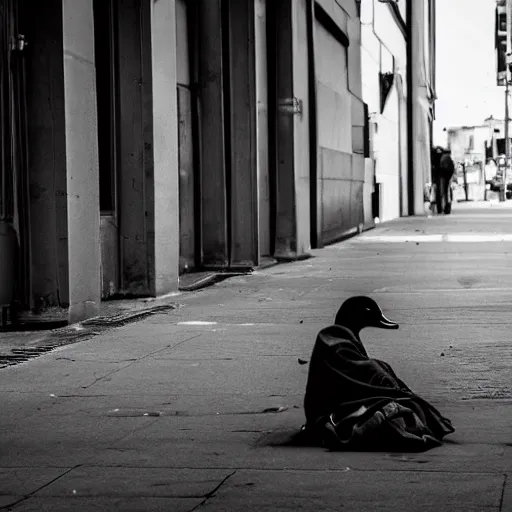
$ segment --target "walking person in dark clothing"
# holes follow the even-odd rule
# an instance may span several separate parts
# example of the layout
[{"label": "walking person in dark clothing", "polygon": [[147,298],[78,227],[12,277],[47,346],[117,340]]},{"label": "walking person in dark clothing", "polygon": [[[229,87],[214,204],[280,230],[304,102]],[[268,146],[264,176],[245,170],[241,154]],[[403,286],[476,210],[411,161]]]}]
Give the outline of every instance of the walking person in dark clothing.
[{"label": "walking person in dark clothing", "polygon": [[452,194],[451,193],[451,183],[455,170],[455,166],[451,156],[451,151],[438,147],[434,150],[432,166],[433,168],[433,180],[436,186],[436,201],[438,214],[442,213],[447,214],[451,213]]},{"label": "walking person in dark clothing", "polygon": [[432,183],[431,204],[432,214],[437,209],[440,214],[438,203],[439,194],[438,192],[439,186],[440,162],[443,153],[443,148],[439,146],[436,147],[431,150],[431,167]]}]

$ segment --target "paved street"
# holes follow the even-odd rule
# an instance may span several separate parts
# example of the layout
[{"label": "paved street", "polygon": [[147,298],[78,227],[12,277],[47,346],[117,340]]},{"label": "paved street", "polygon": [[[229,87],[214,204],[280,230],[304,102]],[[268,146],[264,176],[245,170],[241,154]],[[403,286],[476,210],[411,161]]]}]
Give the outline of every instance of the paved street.
[{"label": "paved street", "polygon": [[[314,259],[279,265],[246,276],[233,278],[206,289],[174,297],[183,306],[106,332],[85,341],[64,346],[27,362],[0,370],[0,506],[17,512],[38,511],[296,511],[367,511],[450,512],[512,511],[512,209],[498,205],[457,204],[451,216],[400,219],[333,246],[314,252]],[[453,421],[456,431],[443,446],[422,454],[330,453],[323,449],[286,446],[286,442],[304,422],[302,403],[308,368],[297,359],[308,360],[317,331],[332,321],[340,302],[354,294],[368,294],[380,304],[386,316],[400,323],[399,331],[365,330],[361,335],[370,355],[389,362],[401,379]]]}]

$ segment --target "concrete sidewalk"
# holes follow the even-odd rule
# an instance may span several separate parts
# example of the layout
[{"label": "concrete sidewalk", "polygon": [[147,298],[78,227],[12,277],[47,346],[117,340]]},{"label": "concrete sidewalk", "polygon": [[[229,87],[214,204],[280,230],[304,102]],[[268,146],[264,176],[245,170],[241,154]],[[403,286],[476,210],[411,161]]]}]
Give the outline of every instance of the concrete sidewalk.
[{"label": "concrete sidewalk", "polygon": [[[86,341],[60,348],[25,363],[0,370],[0,507],[17,511],[283,511],[377,511],[440,512],[512,511],[512,350],[510,330],[512,298],[512,236],[512,214],[507,208],[458,204],[450,216],[401,219],[315,253],[313,259],[277,266],[223,282],[210,288],[178,297],[184,306],[104,333]],[[456,431],[442,447],[420,454],[360,453],[331,453],[319,448],[288,447],[284,444],[304,423],[302,403],[308,368],[297,359],[308,360],[317,331],[331,322],[340,303],[354,293],[374,296],[388,316],[401,324],[398,331],[365,330],[361,335],[370,355],[388,361],[403,380],[453,421]]]}]

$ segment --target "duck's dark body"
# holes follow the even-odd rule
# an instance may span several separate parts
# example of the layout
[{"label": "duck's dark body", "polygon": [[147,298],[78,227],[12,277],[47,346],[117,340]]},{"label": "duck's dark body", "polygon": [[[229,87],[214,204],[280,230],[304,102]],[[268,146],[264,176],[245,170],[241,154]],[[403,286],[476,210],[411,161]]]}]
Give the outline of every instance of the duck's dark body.
[{"label": "duck's dark body", "polygon": [[306,431],[318,444],[327,444],[331,449],[412,450],[424,450],[440,444],[443,437],[454,431],[449,420],[443,417],[436,409],[414,393],[396,375],[388,363],[369,357],[357,333],[341,325],[331,325],[318,333],[311,359],[304,403],[306,418]]}]

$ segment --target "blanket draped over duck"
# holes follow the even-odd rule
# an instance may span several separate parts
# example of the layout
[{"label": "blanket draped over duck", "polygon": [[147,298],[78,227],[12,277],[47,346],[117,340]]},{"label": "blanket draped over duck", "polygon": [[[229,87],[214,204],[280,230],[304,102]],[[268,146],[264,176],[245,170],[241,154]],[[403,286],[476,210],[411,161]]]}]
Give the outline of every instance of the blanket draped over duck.
[{"label": "blanket draped over duck", "polygon": [[423,451],[442,444],[443,436],[454,432],[451,422],[440,414],[438,410],[416,394],[397,377],[389,364],[369,357],[360,339],[345,327],[334,325],[321,330],[317,337],[311,358],[304,402],[306,421],[304,432],[317,444],[336,450],[409,451]]}]

